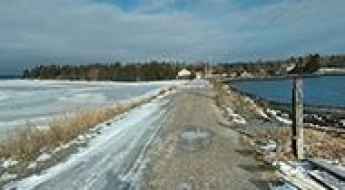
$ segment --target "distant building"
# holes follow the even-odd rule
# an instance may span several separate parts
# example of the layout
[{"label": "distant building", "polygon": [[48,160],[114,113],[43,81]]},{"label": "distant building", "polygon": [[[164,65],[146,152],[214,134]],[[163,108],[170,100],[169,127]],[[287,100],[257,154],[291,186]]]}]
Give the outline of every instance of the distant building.
[{"label": "distant building", "polygon": [[203,73],[201,72],[197,72],[195,73],[196,79],[202,79],[203,77]]},{"label": "distant building", "polygon": [[182,69],[182,70],[178,72],[177,77],[177,79],[192,79],[192,72],[186,69]]},{"label": "distant building", "polygon": [[231,72],[229,75],[230,78],[233,78],[238,77],[238,74],[235,72]]},{"label": "distant building", "polygon": [[254,76],[252,74],[246,71],[245,71],[241,73],[240,76],[242,78],[251,78]]}]

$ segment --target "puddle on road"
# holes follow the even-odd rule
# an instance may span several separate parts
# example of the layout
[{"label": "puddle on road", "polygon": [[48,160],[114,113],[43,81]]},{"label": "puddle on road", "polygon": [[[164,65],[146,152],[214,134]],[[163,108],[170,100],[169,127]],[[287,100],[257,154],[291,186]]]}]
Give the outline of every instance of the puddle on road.
[{"label": "puddle on road", "polygon": [[194,127],[189,127],[182,131],[182,132],[179,137],[179,141],[180,141],[179,146],[182,150],[190,152],[198,151],[206,148],[211,144],[214,133],[211,131],[207,129],[200,128]]}]

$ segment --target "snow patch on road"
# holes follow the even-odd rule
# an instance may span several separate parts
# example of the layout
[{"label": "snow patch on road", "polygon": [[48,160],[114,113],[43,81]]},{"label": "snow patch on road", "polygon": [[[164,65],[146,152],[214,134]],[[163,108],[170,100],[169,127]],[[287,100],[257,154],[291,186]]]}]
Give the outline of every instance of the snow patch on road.
[{"label": "snow patch on road", "polygon": [[[20,181],[13,182],[7,185],[4,189],[30,190],[42,185],[59,183],[63,184],[64,182],[56,179],[61,178],[69,183],[73,180],[73,187],[63,187],[66,189],[75,189],[74,185],[83,185],[89,189],[94,189],[97,183],[97,187],[105,185],[106,181],[106,174],[117,169],[121,174],[123,165],[128,165],[127,157],[131,157],[135,152],[138,145],[144,145],[134,163],[134,168],[138,168],[143,162],[143,153],[155,136],[161,126],[154,125],[153,122],[160,120],[164,111],[160,108],[168,102],[161,99],[165,96],[161,96],[151,102],[132,110],[123,119],[119,120],[115,119],[106,123],[112,123],[108,126],[100,123],[99,130],[100,134],[91,140],[88,146],[80,149],[78,153],[74,154],[65,162],[57,165],[39,174],[27,178]],[[124,177],[127,181],[134,175],[133,166],[129,173],[125,173]],[[76,172],[75,169],[86,170],[78,172],[77,176],[70,176],[75,179],[66,178],[66,175],[71,175]],[[90,182],[81,182],[86,178],[90,178]],[[53,185],[56,187],[50,189],[59,189],[57,185]],[[80,187],[82,190],[84,187]]]}]

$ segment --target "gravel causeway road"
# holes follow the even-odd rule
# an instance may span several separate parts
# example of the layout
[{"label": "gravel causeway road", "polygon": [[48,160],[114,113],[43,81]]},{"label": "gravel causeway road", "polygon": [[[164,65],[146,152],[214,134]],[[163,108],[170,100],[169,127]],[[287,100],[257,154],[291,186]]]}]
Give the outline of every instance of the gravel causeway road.
[{"label": "gravel causeway road", "polygon": [[225,119],[219,109],[215,104],[215,93],[206,81],[193,81],[187,85],[178,87],[176,93],[156,99],[131,111],[122,118],[113,121],[111,125],[102,127],[101,134],[90,141],[89,145],[70,157],[66,162],[57,165],[41,173],[22,180],[8,184],[4,189],[11,190],[123,190],[131,189],[164,190],[205,190],[216,189],[223,190],[262,189],[266,186],[260,181],[260,174],[256,171],[259,166],[252,155],[245,154],[248,149],[241,143],[239,134],[224,126],[220,123]]},{"label": "gravel causeway road", "polygon": [[215,104],[215,93],[212,88],[202,81],[195,81],[188,86],[182,89],[172,97],[173,106],[169,111],[165,127],[161,130],[161,143],[151,150],[151,157],[152,162],[150,170],[150,174],[146,176],[144,189],[157,190],[207,190],[214,189],[221,190],[266,189],[267,185],[261,178],[260,165],[254,158],[249,149],[242,142],[239,134],[221,124],[225,119],[219,109]]}]

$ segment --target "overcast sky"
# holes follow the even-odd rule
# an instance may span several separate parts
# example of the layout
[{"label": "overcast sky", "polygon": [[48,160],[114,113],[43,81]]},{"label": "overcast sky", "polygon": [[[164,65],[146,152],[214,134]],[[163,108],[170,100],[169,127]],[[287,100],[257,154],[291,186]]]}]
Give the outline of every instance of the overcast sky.
[{"label": "overcast sky", "polygon": [[289,56],[317,52],[322,54],[339,53],[345,53],[345,0],[189,0],[0,0],[0,74],[15,73],[31,65],[57,63],[72,64],[82,64],[96,62],[129,61],[143,61],[151,59],[172,59],[191,61],[205,60],[212,61],[230,61],[284,58]]}]

